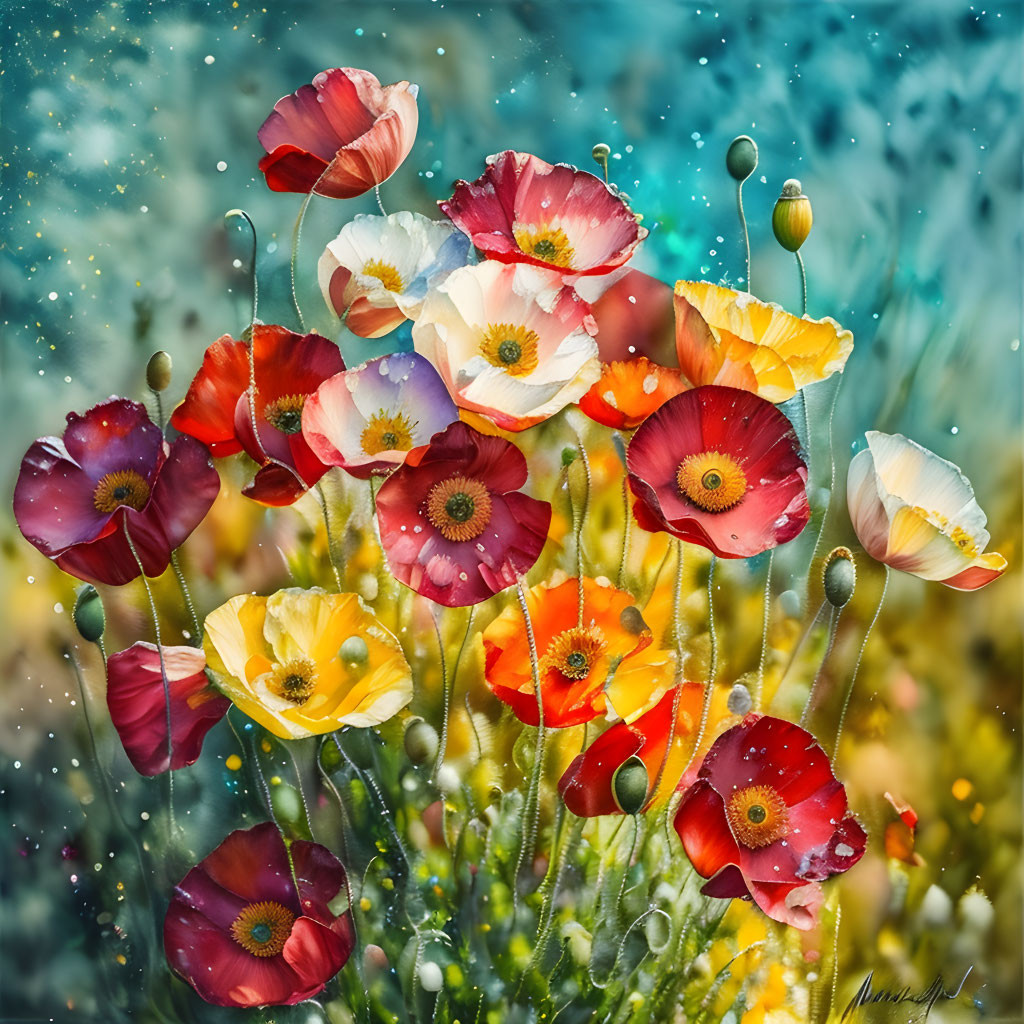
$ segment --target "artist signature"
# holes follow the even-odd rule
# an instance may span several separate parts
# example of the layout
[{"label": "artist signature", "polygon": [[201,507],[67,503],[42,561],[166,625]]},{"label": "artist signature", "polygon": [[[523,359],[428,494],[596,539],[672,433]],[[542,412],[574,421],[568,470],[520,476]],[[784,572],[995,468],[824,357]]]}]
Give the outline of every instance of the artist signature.
[{"label": "artist signature", "polygon": [[872,988],[873,971],[868,974],[861,986],[844,1011],[840,1021],[846,1021],[848,1017],[860,1008],[869,1005],[882,1003],[889,1004],[911,1004],[923,1008],[919,1018],[907,1018],[925,1020],[937,1001],[955,999],[960,993],[973,968],[969,967],[955,990],[946,991],[941,975],[937,975],[935,979],[928,988],[919,993],[912,992],[909,986],[901,990],[893,991],[883,988],[877,989]]}]

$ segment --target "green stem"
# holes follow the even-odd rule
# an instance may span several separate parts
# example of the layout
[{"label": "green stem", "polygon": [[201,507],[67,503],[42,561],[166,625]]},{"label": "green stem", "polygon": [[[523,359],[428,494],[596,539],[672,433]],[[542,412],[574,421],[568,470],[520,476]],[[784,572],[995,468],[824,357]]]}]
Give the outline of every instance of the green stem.
[{"label": "green stem", "polygon": [[335,580],[338,592],[342,590],[341,576],[336,562],[333,537],[327,499],[322,487],[321,483],[316,483],[316,490],[321,507],[325,526],[326,542],[329,560]]},{"label": "green stem", "polygon": [[305,332],[305,321],[302,313],[297,295],[296,282],[296,271],[298,252],[302,228],[306,212],[313,195],[312,189],[303,199],[293,230],[290,267],[291,273],[291,292],[292,300],[301,329]]},{"label": "green stem", "polygon": [[799,270],[802,292],[802,309],[801,316],[806,315],[807,309],[807,283],[805,265],[799,250],[794,253]]},{"label": "green stem", "polygon": [[176,578],[189,614],[193,630],[193,646],[201,647],[202,643],[202,630],[186,579],[181,568],[177,550],[173,550],[170,559],[172,569]]},{"label": "green stem", "polygon": [[737,182],[737,202],[738,214],[743,233],[745,250],[746,286],[746,291],[751,293],[750,269],[751,255],[748,228],[743,206],[742,195],[742,189],[743,181]]},{"label": "green stem", "polygon": [[762,639],[756,686],[753,696],[752,705],[755,711],[760,710],[763,692],[764,674],[766,661],[771,607],[771,584],[774,554],[774,548],[769,553],[764,593]]},{"label": "green stem", "polygon": [[620,562],[617,583],[620,588],[624,586],[629,550],[631,522],[631,512],[629,502],[629,491],[628,478],[624,477],[622,485],[623,497],[623,535]]},{"label": "green stem", "polygon": [[820,664],[809,689],[808,695],[799,722],[800,726],[804,726],[811,712],[816,689],[823,675],[825,667],[833,649],[837,633],[839,620],[842,610],[832,606],[830,612],[827,646]]},{"label": "green stem", "polygon": [[717,562],[717,556],[712,555],[709,567],[707,588],[708,594],[708,618],[710,645],[710,652],[708,678],[704,693],[700,724],[691,759],[699,751],[705,735],[717,671],[717,639],[715,630],[713,598],[713,585],[714,573]]}]

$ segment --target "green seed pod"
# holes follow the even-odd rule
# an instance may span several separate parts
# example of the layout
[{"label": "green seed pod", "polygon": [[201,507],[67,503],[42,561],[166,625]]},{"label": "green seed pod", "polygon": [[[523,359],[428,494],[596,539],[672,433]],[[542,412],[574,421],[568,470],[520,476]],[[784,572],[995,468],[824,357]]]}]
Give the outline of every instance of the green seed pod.
[{"label": "green seed pod", "polygon": [[301,798],[297,790],[292,786],[286,783],[271,787],[271,806],[276,819],[292,825],[299,823],[303,820],[304,812]]},{"label": "green seed pod", "polygon": [[436,730],[428,723],[421,718],[414,718],[406,728],[404,735],[404,745],[407,755],[414,764],[422,764],[433,761],[437,755],[439,747],[439,738]]},{"label": "green seed pod", "polygon": [[842,608],[849,602],[854,592],[856,581],[856,570],[852,552],[844,547],[836,547],[826,558],[823,573],[823,583],[826,600],[835,608]]},{"label": "green seed pod", "polygon": [[72,614],[76,628],[84,640],[94,643],[99,641],[105,630],[105,614],[101,598],[96,589],[90,584],[86,584],[78,589],[75,603]]},{"label": "green seed pod", "polygon": [[672,936],[672,928],[670,915],[659,909],[654,909],[644,922],[644,933],[650,951],[656,955],[662,952],[667,948]]},{"label": "green seed pod", "polygon": [[593,147],[592,154],[593,159],[601,166],[606,166],[609,157],[611,153],[611,147],[604,143],[598,143]]},{"label": "green seed pod", "polygon": [[369,656],[369,650],[366,641],[361,637],[353,635],[347,638],[342,644],[337,655],[344,662],[356,665],[365,664]]},{"label": "green seed pod", "polygon": [[155,392],[164,391],[170,385],[172,377],[172,360],[170,354],[163,350],[159,350],[153,354],[148,362],[146,370],[146,378],[148,387]]},{"label": "green seed pod", "polygon": [[320,750],[320,762],[326,772],[330,773],[336,771],[343,763],[343,758],[333,737],[329,737]]},{"label": "green seed pod", "polygon": [[748,136],[742,135],[735,138],[728,149],[726,156],[726,164],[729,174],[738,182],[743,182],[754,172],[758,163],[758,150],[755,142]]},{"label": "green seed pod", "polygon": [[799,250],[809,234],[814,220],[810,200],[803,194],[800,182],[796,179],[789,179],[785,183],[773,211],[772,220],[773,229],[776,239],[782,247],[792,252]]},{"label": "green seed pod", "polygon": [[650,628],[644,619],[642,614],[638,608],[634,605],[629,605],[623,609],[620,615],[620,624],[624,630],[636,636],[641,636],[646,632],[650,633]]},{"label": "green seed pod", "polygon": [[616,770],[612,780],[612,791],[617,806],[625,813],[631,815],[638,814],[646,802],[650,780],[646,766],[638,756],[632,755]]}]

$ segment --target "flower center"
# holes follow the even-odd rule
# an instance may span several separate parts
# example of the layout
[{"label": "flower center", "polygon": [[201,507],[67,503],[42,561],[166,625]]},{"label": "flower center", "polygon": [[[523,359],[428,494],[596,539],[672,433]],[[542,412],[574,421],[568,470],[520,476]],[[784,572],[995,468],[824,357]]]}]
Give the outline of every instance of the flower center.
[{"label": "flower center", "polygon": [[480,345],[480,352],[491,364],[515,376],[524,376],[533,372],[538,364],[538,347],[539,337],[536,332],[520,325],[503,323],[488,325]]},{"label": "flower center", "polygon": [[745,474],[737,461],[727,454],[713,450],[688,456],[679,465],[676,476],[677,485],[681,494],[702,511],[714,513],[726,511],[738,505],[747,491],[747,482]]},{"label": "flower center", "polygon": [[412,434],[416,423],[410,421],[403,412],[390,413],[382,408],[370,418],[360,437],[360,443],[364,452],[369,456],[384,451],[409,451],[413,446]]},{"label": "flower center", "polygon": [[362,272],[365,276],[377,278],[386,290],[396,293],[402,293],[405,287],[403,279],[397,269],[392,265],[380,260],[370,260],[364,266]]},{"label": "flower center", "polygon": [[315,663],[307,658],[296,658],[276,667],[273,671],[268,687],[277,695],[297,705],[304,704],[312,694],[317,682],[317,675]]},{"label": "flower center", "polygon": [[141,475],[133,470],[121,470],[104,475],[97,484],[93,496],[94,505],[100,512],[111,513],[121,506],[128,506],[138,511],[144,508],[149,499],[150,493],[149,485]]},{"label": "flower center", "polygon": [[761,785],[747,787],[734,793],[726,804],[727,819],[736,840],[751,849],[767,846],[783,838],[789,833],[788,808],[776,790],[770,786]]},{"label": "flower center", "polygon": [[250,954],[263,958],[280,954],[291,932],[296,916],[281,904],[273,901],[265,901],[246,906],[231,925],[230,929],[232,937]]},{"label": "flower center", "polygon": [[294,394],[281,397],[266,406],[264,413],[265,419],[275,428],[281,432],[288,435],[299,433],[301,429],[302,410],[306,399],[305,395]]},{"label": "flower center", "polygon": [[951,524],[948,518],[937,511],[931,511],[919,506],[914,506],[912,511],[936,527],[955,544],[959,547],[968,558],[975,558],[979,553],[975,540],[963,527]]},{"label": "flower center", "polygon": [[472,540],[482,533],[490,521],[492,506],[490,492],[484,484],[476,480],[457,475],[433,485],[426,499],[426,516],[430,523],[449,541],[460,542]]},{"label": "flower center", "polygon": [[516,243],[523,252],[551,265],[568,269],[572,268],[575,253],[565,232],[560,228],[555,228],[545,225],[535,228],[531,225],[513,227],[513,233]]},{"label": "flower center", "polygon": [[550,642],[541,662],[541,670],[546,671],[555,670],[568,680],[581,680],[589,675],[606,646],[603,634],[598,627],[574,627],[555,636]]}]

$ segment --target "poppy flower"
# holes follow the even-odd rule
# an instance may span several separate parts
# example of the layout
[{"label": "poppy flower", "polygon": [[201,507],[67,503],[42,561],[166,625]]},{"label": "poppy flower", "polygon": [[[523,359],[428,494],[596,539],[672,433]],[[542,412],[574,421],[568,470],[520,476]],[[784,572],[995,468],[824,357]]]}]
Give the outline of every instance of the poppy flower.
[{"label": "poppy flower", "polygon": [[[645,701],[650,693],[671,683],[675,670],[674,653],[658,649],[654,660],[644,660],[632,674],[629,669],[652,642],[652,635],[629,593],[612,587],[608,581],[584,577],[582,617],[579,604],[579,579],[537,585],[527,592],[527,606],[534,634],[545,726],[561,728],[589,721],[605,712],[610,698],[617,713],[625,716],[638,700]],[[539,721],[530,652],[521,609],[518,604],[507,607],[483,632],[485,682],[496,696],[511,707],[520,720],[535,727]]]},{"label": "poppy flower", "polygon": [[546,541],[551,515],[551,504],[519,493],[527,478],[527,462],[518,448],[501,437],[483,435],[459,420],[434,436],[427,446],[415,449],[379,489],[376,504],[381,539],[391,572],[402,584],[440,604],[451,607],[477,604],[513,584],[534,565]]},{"label": "poppy flower", "polygon": [[356,594],[289,588],[269,596],[238,595],[206,616],[204,644],[209,670],[218,687],[240,710],[280,738],[300,738],[331,732],[343,725],[364,727],[382,724],[407,704],[413,695],[411,672],[398,640],[386,630]]},{"label": "poppy flower", "polygon": [[[677,698],[674,686],[663,695],[657,705],[631,723],[618,721],[603,733],[582,753],[575,758],[563,774],[558,784],[559,791],[566,806],[574,815],[586,817],[623,813],[612,790],[616,771],[632,756],[640,757],[646,767],[650,788],[654,785],[664,760],[671,730],[672,710]],[[671,792],[685,767],[692,735],[700,722],[704,688],[700,683],[687,682],[680,686],[673,742],[673,753],[665,765],[660,790]],[[649,792],[645,808],[660,794]]]},{"label": "poppy flower", "polygon": [[516,267],[488,261],[454,271],[442,285],[428,293],[412,331],[414,347],[434,365],[458,406],[486,416],[502,429],[518,431],[545,420],[582,396],[600,375],[589,307],[555,274],[530,267]]},{"label": "poppy flower", "polygon": [[23,458],[14,493],[14,514],[25,538],[67,573],[87,581],[123,586],[141,575],[133,545],[146,576],[157,577],[167,569],[172,551],[183,543],[210,509],[221,483],[205,449],[191,438],[178,438],[168,444],[141,404],[113,396],[82,414],[68,413],[64,436],[36,439]]},{"label": "poppy flower", "polygon": [[343,199],[358,197],[388,179],[400,166],[412,148],[418,126],[417,87],[405,81],[382,87],[377,78],[368,71],[352,68],[335,68],[318,73],[311,83],[280,99],[257,133],[261,144],[268,154],[258,163],[270,189],[276,191],[308,193]]},{"label": "poppy flower", "polygon": [[566,164],[550,164],[532,155],[508,150],[487,158],[487,169],[475,182],[457,181],[451,198],[439,203],[441,209],[487,258],[507,263],[527,263],[556,270],[569,276],[604,274],[625,263],[647,233],[621,196],[596,176]]},{"label": "poppy flower", "polygon": [[171,423],[176,429],[203,442],[214,456],[221,457],[243,451],[261,466],[253,481],[242,490],[245,495],[268,506],[290,505],[329,469],[313,453],[302,434],[302,412],[306,399],[328,378],[346,368],[336,344],[314,333],[300,336],[280,326],[255,324],[251,333],[256,386],[255,399],[249,399],[250,366],[247,343],[224,335],[206,350],[201,368],[193,380],[183,402],[172,412]]},{"label": "poppy flower", "polygon": [[1004,557],[996,552],[984,552],[991,538],[985,527],[987,518],[978,504],[971,485],[957,466],[901,435],[867,431],[868,447],[855,455],[849,467],[847,494],[851,521],[860,543],[872,558],[896,569],[961,590],[975,590],[998,578],[1008,566]]},{"label": "poppy flower", "polygon": [[642,356],[627,360],[601,363],[601,377],[579,401],[579,407],[587,416],[599,423],[622,430],[634,429],[669,399],[688,389],[678,370],[661,366]]},{"label": "poppy flower", "polygon": [[732,388],[706,385],[671,398],[638,427],[627,449],[628,480],[635,496],[634,515],[641,528],[654,532],[661,530],[704,547],[723,558],[750,557],[797,537],[810,518],[806,489],[807,469],[799,454],[797,438],[788,419],[775,406],[751,393]]},{"label": "poppy flower", "polygon": [[[113,654],[107,659],[107,702],[112,722],[133,767],[142,775],[152,776],[193,764],[198,759],[206,733],[226,715],[231,702],[211,686],[205,672],[206,659],[202,651],[190,646],[163,646],[164,669],[167,680],[166,695],[158,648],[151,643],[137,642],[127,649]],[[168,741],[168,715],[170,720],[170,745]]]},{"label": "poppy flower", "polygon": [[327,304],[352,332],[364,338],[375,338],[388,333],[409,318],[415,318],[428,288],[441,283],[453,269],[466,265],[470,240],[447,222],[433,221],[419,214],[402,211],[386,216],[356,215],[327,246],[319,261],[318,270],[319,283]]},{"label": "poppy flower", "polygon": [[677,356],[682,373],[694,386],[716,384],[742,388],[776,404],[788,400],[804,387],[842,371],[853,348],[853,335],[828,316],[820,320],[793,316],[774,303],[765,303],[750,294],[703,282],[678,281],[675,287],[676,336]]},{"label": "poppy flower", "polygon": [[302,416],[303,436],[314,453],[324,464],[340,466],[354,476],[365,479],[374,474],[387,474],[402,463],[410,450],[428,443],[431,437],[460,417],[443,382],[429,362],[419,354],[406,352],[384,356],[327,379],[306,402]]},{"label": "poppy flower", "polygon": [[788,721],[753,713],[718,737],[705,756],[693,784],[686,790],[675,819],[675,828],[696,871],[708,880],[701,892],[717,898],[751,898],[768,917],[804,930],[814,927],[823,897],[820,882],[853,866],[862,857],[868,836],[849,810],[845,788],[834,776],[828,757],[808,732]]},{"label": "poppy flower", "polygon": [[293,1005],[315,996],[346,963],[356,942],[350,912],[335,914],[330,905],[348,887],[344,867],[328,849],[312,841],[291,841],[287,847],[276,826],[269,822],[234,831],[176,885],[164,923],[164,949],[170,967],[208,1003],[239,1008],[273,1005]]}]

